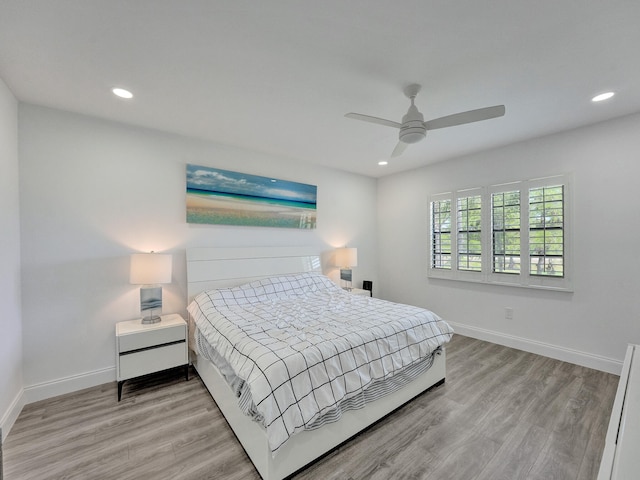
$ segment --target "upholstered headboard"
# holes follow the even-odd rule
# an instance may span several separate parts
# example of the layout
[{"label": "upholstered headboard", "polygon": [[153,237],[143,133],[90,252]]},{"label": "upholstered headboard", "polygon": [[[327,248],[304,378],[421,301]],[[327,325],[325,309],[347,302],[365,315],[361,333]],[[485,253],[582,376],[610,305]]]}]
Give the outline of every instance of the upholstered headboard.
[{"label": "upholstered headboard", "polygon": [[320,255],[316,247],[200,247],[187,249],[188,302],[201,291],[216,288],[232,287],[270,276],[313,271],[321,271]]}]

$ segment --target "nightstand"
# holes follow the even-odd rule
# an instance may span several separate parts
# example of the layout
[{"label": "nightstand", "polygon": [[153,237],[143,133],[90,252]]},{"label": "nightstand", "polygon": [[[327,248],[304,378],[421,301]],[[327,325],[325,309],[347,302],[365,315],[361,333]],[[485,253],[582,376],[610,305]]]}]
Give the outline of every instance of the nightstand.
[{"label": "nightstand", "polygon": [[120,322],[116,324],[116,369],[118,385],[118,401],[120,401],[124,382],[129,379],[184,365],[186,378],[188,381],[188,341],[187,324],[180,314],[176,314],[162,315],[160,323],[150,324],[142,324],[140,319]]},{"label": "nightstand", "polygon": [[362,296],[368,296],[366,297],[372,296],[372,292],[368,290],[355,288],[352,288],[352,289],[348,291],[352,294]]}]

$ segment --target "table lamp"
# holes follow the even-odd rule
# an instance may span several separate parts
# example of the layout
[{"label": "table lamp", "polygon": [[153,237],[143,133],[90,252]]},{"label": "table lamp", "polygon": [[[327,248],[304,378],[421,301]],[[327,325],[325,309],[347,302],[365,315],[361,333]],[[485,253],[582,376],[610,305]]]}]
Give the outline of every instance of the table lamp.
[{"label": "table lamp", "polygon": [[137,253],[131,255],[130,270],[130,283],[133,284],[143,285],[140,289],[140,307],[143,318],[142,324],[151,324],[160,322],[161,318],[160,315],[154,315],[154,310],[158,309],[161,314],[162,308],[162,287],[158,284],[164,284],[171,283],[172,271],[172,256],[169,254],[159,254],[153,252],[149,253]]},{"label": "table lamp", "polygon": [[352,280],[352,272],[351,268],[357,266],[357,248],[350,248],[344,247],[336,250],[336,264],[340,269],[340,277],[341,281],[345,281],[347,284],[347,290],[351,290]]}]

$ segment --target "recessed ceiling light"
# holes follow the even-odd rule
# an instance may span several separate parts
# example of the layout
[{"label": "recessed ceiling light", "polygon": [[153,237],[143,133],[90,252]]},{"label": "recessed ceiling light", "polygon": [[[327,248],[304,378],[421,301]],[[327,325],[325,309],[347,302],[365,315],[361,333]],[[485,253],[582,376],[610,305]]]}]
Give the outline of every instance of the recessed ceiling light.
[{"label": "recessed ceiling light", "polygon": [[121,88],[113,88],[112,91],[115,95],[121,98],[127,99],[131,99],[134,95],[129,91],[125,89]]},{"label": "recessed ceiling light", "polygon": [[613,92],[607,92],[595,96],[592,98],[592,102],[598,102],[603,101],[609,99],[614,96],[615,93]]},{"label": "recessed ceiling light", "polygon": [[379,167],[380,166],[384,166],[388,165],[388,161],[384,160],[382,160],[378,162]]}]

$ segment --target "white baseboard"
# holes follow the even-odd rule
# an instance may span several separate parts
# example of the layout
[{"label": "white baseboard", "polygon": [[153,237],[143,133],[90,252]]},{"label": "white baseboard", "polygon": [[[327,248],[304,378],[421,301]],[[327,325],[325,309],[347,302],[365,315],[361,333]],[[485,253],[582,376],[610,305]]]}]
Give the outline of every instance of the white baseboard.
[{"label": "white baseboard", "polygon": [[25,404],[27,404],[80,390],[115,381],[116,377],[115,366],[103,369],[85,373],[29,386],[24,388]]},{"label": "white baseboard", "polygon": [[462,335],[537,354],[563,361],[617,375],[620,375],[622,368],[622,361],[546,343],[484,329],[455,322],[449,322],[456,332]]},{"label": "white baseboard", "polygon": [[4,442],[15,422],[23,408],[26,403],[25,400],[24,390],[22,388],[18,393],[9,407],[0,420],[0,429],[2,432],[2,437],[1,441]]}]

